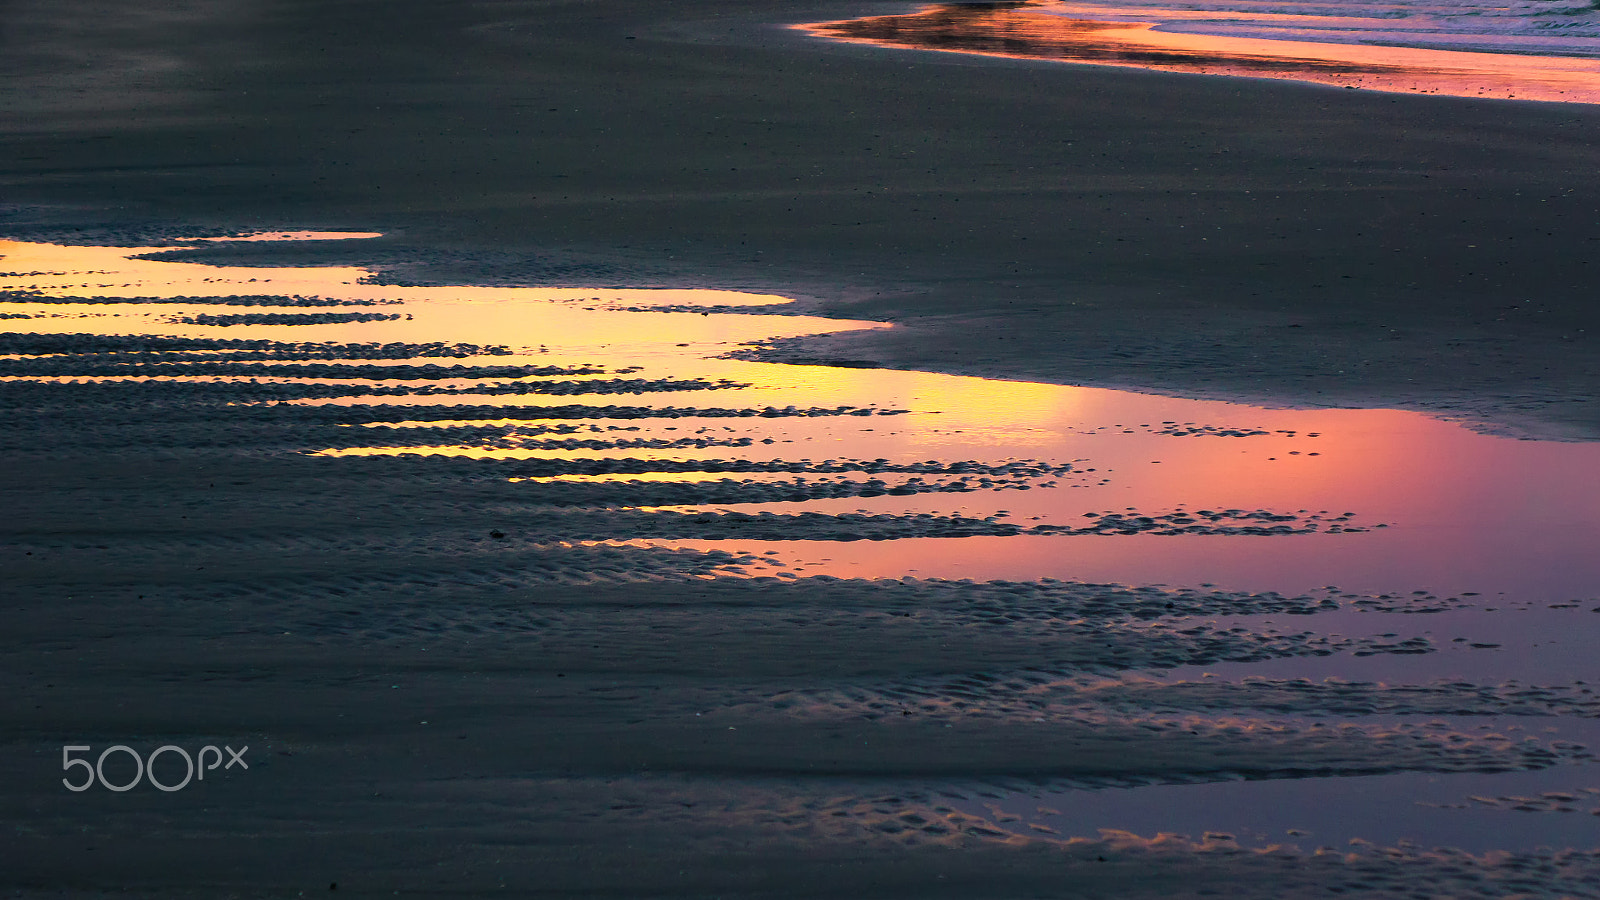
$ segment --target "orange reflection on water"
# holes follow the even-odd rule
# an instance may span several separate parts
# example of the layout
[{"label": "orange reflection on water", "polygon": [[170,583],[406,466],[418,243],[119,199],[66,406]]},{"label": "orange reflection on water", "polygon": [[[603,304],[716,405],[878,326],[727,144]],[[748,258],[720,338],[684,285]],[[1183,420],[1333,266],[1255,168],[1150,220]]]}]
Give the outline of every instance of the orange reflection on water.
[{"label": "orange reflection on water", "polygon": [[[1072,448],[1111,477],[1109,484],[1008,493],[989,502],[1010,512],[1006,520],[1028,525],[1035,516],[1066,523],[1086,511],[1245,508],[1359,514],[1352,521],[1366,532],[1264,538],[1191,535],[989,537],[797,546],[788,553],[798,560],[831,559],[807,570],[845,577],[1058,578],[1069,580],[1220,584],[1230,588],[1299,591],[1327,583],[1376,592],[1402,587],[1552,597],[1590,596],[1600,572],[1600,562],[1590,549],[1600,516],[1600,487],[1591,476],[1600,449],[1589,443],[1519,441],[1471,432],[1449,423],[1391,410],[1261,411],[1216,404],[1209,410],[1192,406],[1181,411],[1223,421],[1246,420],[1269,429],[1286,425],[1302,429],[1293,437],[1278,434],[1240,439],[1104,433]],[[953,498],[935,496],[902,506],[909,511],[953,510]],[[1131,407],[1166,399],[1123,395]]]},{"label": "orange reflection on water", "polygon": [[[1039,59],[1205,74],[1273,78],[1383,91],[1475,97],[1600,103],[1600,64],[1593,60],[1563,57],[1192,34],[1158,30],[1168,23],[1196,18],[1203,14],[1184,10],[1121,9],[1056,3],[1043,10],[1038,0],[1017,3],[985,5],[951,3],[931,5],[912,13],[808,24],[794,27],[825,38],[863,43],[1016,58]],[[1094,16],[1138,17],[1136,21],[1104,21]],[[1297,16],[1278,16],[1276,22],[1289,26]]]},{"label": "orange reflection on water", "polygon": [[[771,364],[725,357],[744,343],[881,324],[722,310],[783,302],[783,298],[721,291],[558,290],[462,286],[415,288],[373,285],[369,270],[350,267],[237,267],[138,257],[168,248],[69,247],[0,241],[0,311],[7,332],[265,340],[283,355],[229,357],[230,343],[131,356],[91,349],[15,358],[10,380],[190,382],[196,402],[283,407],[286,422],[316,406],[364,407],[348,416],[306,416],[304,423],[336,422],[340,442],[321,429],[301,451],[326,456],[418,455],[506,460],[506,486],[521,503],[579,484],[639,483],[639,491],[609,490],[608,508],[708,513],[706,522],[668,523],[666,533],[689,534],[721,512],[775,515],[759,540],[739,536],[738,522],[710,529],[734,538],[666,541],[675,546],[776,551],[775,567],[812,560],[805,573],[860,577],[1055,578],[1296,591],[1330,583],[1374,591],[1405,587],[1563,594],[1600,584],[1600,560],[1589,547],[1600,521],[1600,445],[1507,440],[1402,411],[1269,409],[1090,388],[888,370]],[[1251,527],[1256,512],[1287,516],[1297,533],[1076,533],[1107,514],[1206,520],[1205,511],[1237,511],[1219,524]],[[1018,532],[1009,536],[938,536],[936,514]],[[415,356],[423,345],[468,346],[460,357]],[[332,362],[330,356],[392,345],[397,351]],[[387,318],[332,321],[354,310]]]}]

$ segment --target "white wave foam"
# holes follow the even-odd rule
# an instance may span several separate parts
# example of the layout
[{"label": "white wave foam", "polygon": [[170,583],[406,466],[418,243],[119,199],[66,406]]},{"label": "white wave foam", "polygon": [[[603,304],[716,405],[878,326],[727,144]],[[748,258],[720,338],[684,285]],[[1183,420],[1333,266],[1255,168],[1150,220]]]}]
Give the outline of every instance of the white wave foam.
[{"label": "white wave foam", "polygon": [[1040,7],[1042,12],[1112,21],[1160,22],[1159,31],[1268,39],[1600,58],[1600,0],[1397,0],[1393,2],[1256,0],[1062,0]]}]

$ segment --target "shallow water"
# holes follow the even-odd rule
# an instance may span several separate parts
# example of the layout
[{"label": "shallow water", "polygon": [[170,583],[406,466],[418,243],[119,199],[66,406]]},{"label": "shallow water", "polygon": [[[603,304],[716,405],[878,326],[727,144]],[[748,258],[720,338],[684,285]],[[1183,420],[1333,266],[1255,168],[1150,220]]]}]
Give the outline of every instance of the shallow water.
[{"label": "shallow water", "polygon": [[[1589,443],[1518,440],[1398,410],[1273,409],[1099,389],[883,370],[784,365],[725,358],[774,338],[881,325],[788,315],[689,311],[684,308],[781,307],[780,297],[714,291],[586,291],[482,287],[415,288],[367,284],[371,273],[349,269],[241,268],[138,259],[152,248],[53,247],[10,243],[0,289],[38,293],[0,305],[12,332],[130,334],[235,340],[502,345],[510,350],[460,359],[363,358],[366,368],[323,377],[299,363],[254,361],[234,376],[213,359],[194,374],[127,362],[82,377],[216,382],[258,381],[281,365],[282,404],[495,408],[493,416],[453,415],[352,426],[346,446],[303,448],[324,455],[433,455],[558,463],[519,477],[529,480],[693,482],[734,479],[749,488],[730,502],[650,505],[653,510],[777,515],[957,516],[986,523],[989,533],[862,542],[823,526],[796,529],[780,544],[735,543],[758,550],[778,549],[810,571],[846,577],[1033,578],[1220,586],[1229,590],[1304,591],[1329,585],[1356,592],[1508,593],[1525,602],[1588,601],[1600,583],[1600,559],[1589,552],[1600,515],[1600,447]],[[233,305],[162,300],[244,290],[265,296],[289,294],[360,306]],[[327,324],[255,324],[262,316],[342,316],[351,308],[392,318]],[[524,370],[450,378],[454,365],[556,368],[573,374],[528,376]],[[386,367],[421,363],[445,366],[424,378],[372,377]],[[832,498],[805,495],[804,486],[844,485],[852,495]],[[479,425],[496,433],[468,441],[438,440]],[[297,385],[344,388],[333,396],[294,396]],[[547,417],[542,410],[592,406],[591,415]],[[88,295],[94,304],[55,302]],[[707,548],[723,542],[674,542]]]},{"label": "shallow water", "polygon": [[[307,417],[307,443],[280,451],[329,459],[379,456],[498,461],[492,474],[524,510],[551,510],[552,531],[529,539],[579,545],[723,551],[704,578],[997,579],[1049,589],[1056,581],[1166,586],[1169,591],[1269,592],[1329,601],[1317,616],[1172,612],[1167,620],[1254,636],[1316,631],[1345,643],[1341,652],[1151,668],[1165,698],[1188,696],[1182,682],[1352,679],[1382,685],[1521,682],[1571,690],[1600,678],[1590,651],[1600,637],[1600,557],[1591,551],[1600,520],[1600,445],[1511,439],[1405,411],[1286,409],[924,373],[756,362],[763,340],[882,325],[786,315],[784,298],[731,292],[391,286],[359,268],[230,267],[140,256],[190,247],[72,247],[0,242],[0,311],[11,343],[0,361],[6,382],[101,384],[121,397],[140,387],[215,399],[222,434],[229,410],[265,409]],[[1588,844],[1590,807],[1566,813],[1469,800],[1572,791],[1589,803],[1590,770],[1561,765],[1533,773],[1430,773],[1106,790],[996,788],[968,811],[1074,834],[1102,828],[1236,832],[1245,843],[1414,840],[1476,849]],[[1547,738],[1592,743],[1594,710],[1582,704],[1532,711],[1510,725]],[[1376,700],[1354,712],[1369,727],[1429,712]],[[149,452],[178,452],[152,420]],[[186,340],[190,343],[118,345],[116,335]],[[1513,842],[1496,836],[1511,821],[1530,823]],[[96,446],[88,428],[59,452]],[[1461,716],[1463,731],[1505,722]],[[156,416],[136,401],[116,415]],[[1317,715],[1316,704],[1274,716]],[[1170,700],[1140,701],[1144,716]]]},{"label": "shallow water", "polygon": [[1587,0],[1398,0],[1392,3],[1363,0],[1315,0],[1304,2],[1264,0],[1198,0],[1194,2],[1166,2],[1162,0],[1052,0],[1039,8],[1054,14],[1086,18],[1092,15],[1115,21],[1139,21],[1143,15],[1162,19],[1161,31],[1299,41],[1581,57],[1600,57],[1600,9]]},{"label": "shallow water", "polygon": [[1002,4],[932,4],[913,13],[802,25],[801,29],[826,38],[886,46],[1155,69],[1165,71],[1306,81],[1355,89],[1488,98],[1600,103],[1600,15],[1590,3],[1542,2],[1485,5],[1447,2],[1389,3],[1344,2],[1310,3],[1221,0],[1213,2],[1031,0]]}]

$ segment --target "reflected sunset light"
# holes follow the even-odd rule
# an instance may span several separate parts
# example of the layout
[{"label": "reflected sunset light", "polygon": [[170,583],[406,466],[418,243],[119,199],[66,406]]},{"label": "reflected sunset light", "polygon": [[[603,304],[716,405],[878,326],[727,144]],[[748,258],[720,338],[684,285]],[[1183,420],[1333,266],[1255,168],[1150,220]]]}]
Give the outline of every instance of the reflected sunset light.
[{"label": "reflected sunset light", "polygon": [[1301,590],[1326,583],[1449,590],[1530,590],[1553,597],[1585,589],[1600,573],[1584,544],[1600,512],[1600,489],[1589,476],[1600,461],[1592,444],[1510,440],[1403,410],[1273,409],[1099,389],[914,372],[757,362],[762,341],[886,325],[771,313],[785,298],[736,292],[388,286],[360,267],[219,267],[161,253],[178,247],[77,247],[5,242],[0,307],[13,334],[160,337],[160,352],[102,349],[75,354],[43,348],[8,355],[5,380],[177,388],[233,409],[302,417],[316,437],[294,451],[328,459],[379,457],[477,461],[525,493],[527,507],[587,505],[644,516],[618,531],[573,534],[573,539],[695,549],[753,548],[813,574],[1224,584],[1237,589]]},{"label": "reflected sunset light", "polygon": [[1563,39],[1532,33],[1478,34],[1404,28],[1408,14],[1397,5],[1346,10],[1343,16],[1323,10],[1316,15],[1284,13],[1251,3],[1202,7],[1033,1],[1016,3],[929,5],[913,13],[808,24],[795,27],[828,39],[880,45],[1027,59],[1039,59],[1204,74],[1283,79],[1368,90],[1491,98],[1600,103],[1600,62],[1571,53],[1600,54],[1600,44],[1586,32]]}]

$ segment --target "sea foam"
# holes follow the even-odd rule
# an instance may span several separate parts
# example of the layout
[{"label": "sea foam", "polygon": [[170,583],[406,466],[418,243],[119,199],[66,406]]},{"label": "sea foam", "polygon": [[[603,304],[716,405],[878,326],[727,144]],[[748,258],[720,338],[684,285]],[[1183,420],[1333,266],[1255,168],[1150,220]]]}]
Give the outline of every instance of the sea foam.
[{"label": "sea foam", "polygon": [[1524,54],[1600,58],[1600,0],[1396,0],[1392,2],[1364,2],[1360,0],[1197,0],[1190,2],[1167,0],[1048,0],[1034,8],[1039,12],[1103,21],[1158,22],[1157,31],[1233,37]]}]

